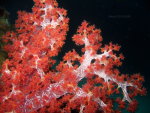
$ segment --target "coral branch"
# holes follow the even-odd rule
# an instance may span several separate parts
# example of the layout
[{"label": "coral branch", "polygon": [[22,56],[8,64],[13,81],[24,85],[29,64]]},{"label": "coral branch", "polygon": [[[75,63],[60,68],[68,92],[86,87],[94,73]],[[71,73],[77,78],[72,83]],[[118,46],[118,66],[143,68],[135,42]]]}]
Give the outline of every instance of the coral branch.
[{"label": "coral branch", "polygon": [[[61,61],[54,70],[53,68],[56,62],[53,57],[57,56],[63,45],[66,38],[66,33],[68,30],[68,20],[66,10],[59,8],[57,2],[54,0],[34,0],[35,4],[30,14],[24,11],[18,11],[18,18],[15,25],[17,30],[8,32],[3,37],[3,39],[7,44],[4,49],[8,52],[8,59],[3,63],[1,72],[0,85],[0,113],[5,113],[9,112],[16,113],[44,113],[48,112],[53,113],[71,113],[74,109],[80,113],[93,113],[97,112],[108,113],[120,112],[121,109],[125,109],[125,106],[128,105],[127,111],[135,112],[137,106],[137,102],[134,97],[138,95],[146,95],[146,90],[143,86],[144,78],[140,74],[128,75],[121,74],[117,67],[121,66],[124,57],[122,54],[118,54],[120,47],[119,45],[110,43],[105,46],[102,42],[101,30],[97,29],[93,26],[89,25],[85,20],[78,29],[76,34],[72,38],[76,45],[80,45],[84,46],[82,49],[82,55],[79,55],[75,50],[67,52]],[[118,104],[118,108],[114,108],[113,103]],[[115,97],[119,94],[124,97]]]}]

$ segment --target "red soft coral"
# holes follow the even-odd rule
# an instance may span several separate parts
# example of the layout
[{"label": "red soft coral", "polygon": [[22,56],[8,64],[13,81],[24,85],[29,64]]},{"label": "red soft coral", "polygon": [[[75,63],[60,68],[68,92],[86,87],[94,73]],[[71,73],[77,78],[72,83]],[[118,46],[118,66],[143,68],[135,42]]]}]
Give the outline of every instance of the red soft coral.
[{"label": "red soft coral", "polygon": [[[57,2],[54,0],[34,0],[35,4],[32,9],[32,13],[18,11],[18,19],[16,22],[16,30],[13,32],[8,32],[3,38],[4,41],[8,43],[5,47],[9,57],[3,64],[1,72],[0,95],[0,112],[3,113],[7,112],[22,113],[34,113],[41,112],[39,113],[49,112],[53,113],[60,112],[64,113],[76,110],[81,113],[87,113],[102,112],[109,113],[120,112],[120,109],[124,109],[127,103],[129,103],[128,111],[134,112],[137,106],[137,102],[133,99],[137,94],[144,95],[146,92],[142,85],[144,78],[139,74],[135,74],[130,76],[122,74],[119,71],[116,67],[121,65],[124,58],[122,54],[117,55],[115,51],[119,51],[120,46],[110,43],[107,45],[103,45],[102,42],[101,30],[95,28],[95,26],[90,26],[85,20],[78,29],[76,34],[72,38],[77,45],[82,45],[84,46],[82,50],[83,54],[79,55],[75,50],[69,52],[64,56],[63,60],[59,63],[55,69],[52,69],[55,64],[53,57],[57,55],[63,45],[66,38],[66,33],[68,30],[68,19],[66,16],[66,10],[59,8]],[[118,103],[118,109],[114,110],[113,103]],[[114,97],[119,94],[123,94],[123,98],[116,98]]]}]

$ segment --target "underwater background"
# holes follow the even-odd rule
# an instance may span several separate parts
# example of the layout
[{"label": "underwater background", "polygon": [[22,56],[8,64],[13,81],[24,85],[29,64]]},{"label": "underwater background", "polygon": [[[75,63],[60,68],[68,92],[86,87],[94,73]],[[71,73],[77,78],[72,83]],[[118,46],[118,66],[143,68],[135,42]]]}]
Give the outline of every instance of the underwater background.
[{"label": "underwater background", "polygon": [[[135,113],[150,113],[150,109],[149,105],[150,101],[150,72],[150,1],[146,0],[57,0],[60,6],[68,11],[68,17],[70,18],[69,27],[69,31],[67,37],[66,43],[63,47],[57,58],[58,64],[66,52],[74,48],[80,53],[81,47],[77,47],[71,39],[77,28],[81,23],[84,20],[88,21],[91,24],[95,24],[96,28],[100,28],[102,31],[103,43],[108,43],[111,41],[114,43],[118,43],[122,47],[120,51],[124,54],[125,58],[123,64],[120,68],[121,72],[130,74],[137,73],[141,73],[142,76],[144,76],[145,80],[144,86],[147,88],[147,96],[142,96],[136,97],[139,103],[139,107]],[[31,11],[33,4],[33,0],[0,0],[0,8],[3,8],[10,13],[7,21],[6,23],[9,27],[14,24],[17,17],[17,11],[20,10]],[[6,54],[0,49],[0,60],[6,58]],[[123,113],[127,113],[124,110]],[[7,28],[8,30],[11,28]],[[9,20],[9,26],[8,22]]]}]

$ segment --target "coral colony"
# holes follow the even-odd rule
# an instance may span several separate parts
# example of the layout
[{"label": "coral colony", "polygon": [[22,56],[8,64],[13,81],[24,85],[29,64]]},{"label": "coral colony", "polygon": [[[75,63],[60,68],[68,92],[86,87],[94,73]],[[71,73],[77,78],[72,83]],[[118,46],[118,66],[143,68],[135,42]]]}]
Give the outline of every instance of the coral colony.
[{"label": "coral colony", "polygon": [[[118,54],[120,46],[110,43],[107,45],[102,44],[102,38],[100,34],[102,32],[98,29],[96,29],[94,25],[89,25],[87,21],[83,21],[76,34],[72,38],[76,45],[83,46],[82,51],[83,55],[79,55],[74,49],[65,54],[62,61],[53,70],[52,68],[56,62],[53,57],[58,55],[63,45],[66,38],[66,33],[68,30],[68,20],[66,10],[59,8],[57,2],[54,0],[34,0],[35,3],[32,12],[19,11],[15,26],[16,30],[11,32],[7,32],[3,39],[7,44],[4,48],[8,53],[8,59],[2,64],[0,83],[0,113],[72,113],[76,112],[81,113],[120,113],[122,109],[126,109],[130,112],[134,112],[136,109],[138,104],[134,97],[138,95],[145,95],[146,91],[142,85],[144,78],[139,74],[127,75],[119,73],[118,67],[121,65],[124,58],[122,54]],[[86,81],[80,86],[78,84],[84,80]]]}]

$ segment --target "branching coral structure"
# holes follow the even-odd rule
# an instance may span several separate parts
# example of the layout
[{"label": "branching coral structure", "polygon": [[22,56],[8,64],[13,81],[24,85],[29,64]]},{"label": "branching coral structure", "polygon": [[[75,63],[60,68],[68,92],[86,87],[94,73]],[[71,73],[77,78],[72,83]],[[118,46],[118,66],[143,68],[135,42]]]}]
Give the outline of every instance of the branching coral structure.
[{"label": "branching coral structure", "polygon": [[[0,83],[0,113],[69,113],[73,112],[84,113],[120,113],[122,109],[126,109],[131,112],[135,111],[138,104],[134,97],[138,95],[146,95],[146,90],[143,86],[144,78],[139,74],[128,75],[126,74],[121,74],[118,68],[122,63],[124,56],[118,53],[120,47],[119,45],[110,43],[106,45],[102,44],[101,29],[96,29],[94,25],[89,25],[87,21],[83,21],[76,34],[72,38],[76,45],[83,46],[82,51],[82,55],[80,55],[74,50],[67,52],[55,69],[52,69],[56,61],[52,58],[58,55],[64,43],[68,29],[68,23],[69,19],[66,17],[67,13],[64,9],[58,7],[58,3],[54,0],[34,0],[35,3],[32,9],[32,12],[19,11],[15,26],[16,30],[8,32],[3,36],[3,40],[8,44],[4,47],[8,54],[8,59],[2,64]],[[86,82],[79,87],[79,83],[86,78]]]}]

